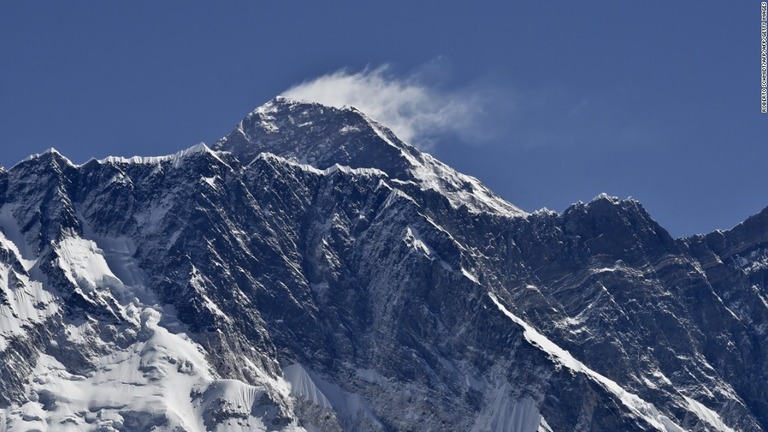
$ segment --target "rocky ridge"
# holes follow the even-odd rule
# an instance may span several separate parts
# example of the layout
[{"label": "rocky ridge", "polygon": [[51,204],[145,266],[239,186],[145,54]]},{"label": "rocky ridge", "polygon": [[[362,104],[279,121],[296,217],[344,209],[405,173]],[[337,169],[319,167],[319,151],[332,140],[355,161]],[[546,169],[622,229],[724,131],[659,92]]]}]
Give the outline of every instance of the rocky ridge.
[{"label": "rocky ridge", "polygon": [[529,214],[503,200],[474,178],[461,174],[407,144],[361,112],[278,98],[255,110],[210,149],[204,143],[170,156],[103,159],[75,165],[54,150],[32,157],[0,173],[0,427],[9,430],[385,430],[562,431],[567,430],[759,431],[768,429],[767,301],[765,283],[768,266],[768,209],[728,231],[674,240],[636,201],[603,196],[558,213],[542,211]]}]

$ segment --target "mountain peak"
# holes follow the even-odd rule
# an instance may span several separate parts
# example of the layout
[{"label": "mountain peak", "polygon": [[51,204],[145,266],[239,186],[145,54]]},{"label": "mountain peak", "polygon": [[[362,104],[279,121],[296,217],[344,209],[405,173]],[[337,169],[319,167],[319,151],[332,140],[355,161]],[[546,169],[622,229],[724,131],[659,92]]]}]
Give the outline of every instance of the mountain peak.
[{"label": "mountain peak", "polygon": [[336,108],[312,102],[307,102],[278,96],[248,114],[231,133],[217,142],[212,149],[231,152],[246,165],[253,161],[262,153],[269,153],[323,170],[336,165],[354,168],[374,168],[397,180],[416,183],[420,188],[437,191],[443,195],[456,207],[465,206],[472,212],[490,212],[513,216],[521,216],[527,214],[496,195],[474,178],[457,172],[433,157],[402,141],[390,130],[353,107]]},{"label": "mountain peak", "polygon": [[603,192],[591,200],[591,204],[592,202],[601,201],[607,201],[613,204],[619,204],[622,200],[617,196],[608,195],[607,193]]},{"label": "mountain peak", "polygon": [[248,114],[229,135],[221,139],[214,145],[213,149],[230,151],[247,164],[262,152],[268,152],[322,169],[338,164],[358,168],[378,168],[397,178],[408,179],[406,172],[409,165],[403,157],[403,151],[413,158],[418,155],[418,150],[399,140],[387,129],[366,117],[359,111],[350,107],[338,108],[278,96]]},{"label": "mountain peak", "polygon": [[56,160],[62,162],[66,165],[73,166],[77,166],[53,147],[50,147],[43,152],[34,154],[28,156],[15,165],[20,165],[27,162],[39,159],[47,159]]}]

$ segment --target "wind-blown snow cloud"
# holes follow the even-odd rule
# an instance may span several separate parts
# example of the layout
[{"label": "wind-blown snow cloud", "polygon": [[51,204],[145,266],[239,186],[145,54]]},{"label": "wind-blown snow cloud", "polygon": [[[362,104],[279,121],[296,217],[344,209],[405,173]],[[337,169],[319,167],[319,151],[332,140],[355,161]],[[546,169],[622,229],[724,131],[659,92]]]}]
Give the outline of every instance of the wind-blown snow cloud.
[{"label": "wind-blown snow cloud", "polygon": [[389,73],[388,65],[353,73],[344,69],[306,81],[289,89],[282,94],[287,97],[316,102],[336,107],[353,106],[393,130],[398,137],[422,149],[432,149],[438,137],[453,134],[466,141],[482,140],[483,130],[479,123],[488,97],[466,89],[450,91],[442,91],[425,83],[423,74],[415,73],[403,78],[396,77]]}]

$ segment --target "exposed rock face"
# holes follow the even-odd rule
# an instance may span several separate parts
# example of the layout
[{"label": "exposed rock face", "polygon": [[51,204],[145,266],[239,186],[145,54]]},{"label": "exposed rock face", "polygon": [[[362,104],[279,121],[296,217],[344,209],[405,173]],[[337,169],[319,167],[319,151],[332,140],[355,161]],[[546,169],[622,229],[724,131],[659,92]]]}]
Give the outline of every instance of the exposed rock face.
[{"label": "exposed rock face", "polygon": [[461,174],[398,139],[390,131],[353,109],[337,109],[278,98],[253,112],[211,149],[202,144],[168,157],[93,160],[78,167],[54,151],[30,158],[0,175],[0,430],[148,430],[467,431],[768,430],[768,304],[765,281],[768,270],[768,209],[730,231],[673,240],[636,201],[602,196],[558,214],[544,211],[529,215],[492,193],[476,179]]}]

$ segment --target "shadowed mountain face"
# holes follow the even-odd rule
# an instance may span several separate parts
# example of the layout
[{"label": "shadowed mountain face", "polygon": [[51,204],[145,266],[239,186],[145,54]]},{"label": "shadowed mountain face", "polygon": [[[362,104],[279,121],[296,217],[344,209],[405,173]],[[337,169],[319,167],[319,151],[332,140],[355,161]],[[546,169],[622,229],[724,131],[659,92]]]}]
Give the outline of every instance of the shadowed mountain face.
[{"label": "shadowed mountain face", "polygon": [[672,239],[636,201],[601,196],[558,213],[540,211],[529,215],[496,195],[474,178],[463,175],[405,143],[360,112],[277,98],[250,114],[211,149],[202,144],[167,157],[109,158],[76,166],[55,151],[31,157],[0,175],[0,430],[191,430],[372,431],[759,431],[768,429],[768,292],[768,209],[729,231],[683,239]]}]

